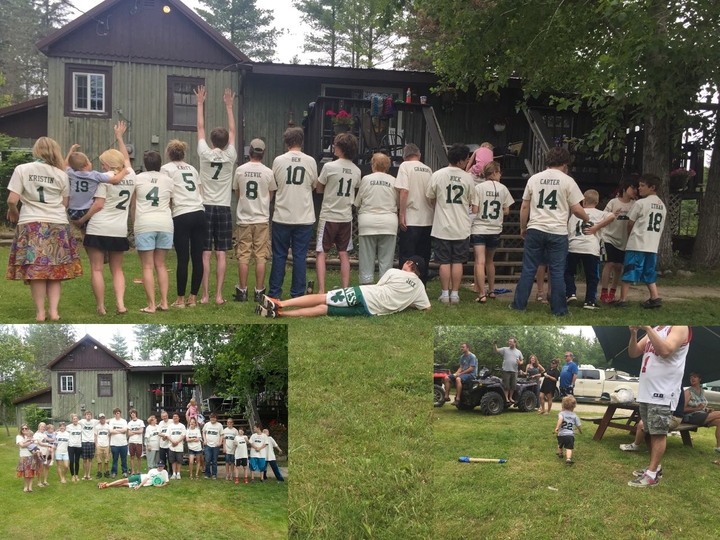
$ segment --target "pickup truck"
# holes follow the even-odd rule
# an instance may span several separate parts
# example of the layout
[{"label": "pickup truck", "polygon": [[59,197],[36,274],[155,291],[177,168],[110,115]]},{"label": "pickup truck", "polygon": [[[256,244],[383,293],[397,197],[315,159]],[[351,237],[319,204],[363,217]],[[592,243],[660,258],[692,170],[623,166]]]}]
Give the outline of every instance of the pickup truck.
[{"label": "pickup truck", "polygon": [[613,370],[603,370],[590,365],[585,364],[578,367],[578,377],[576,381],[574,392],[575,398],[599,399],[604,392],[611,394],[618,388],[628,388],[632,390],[636,399],[638,395],[639,379],[624,372]]}]

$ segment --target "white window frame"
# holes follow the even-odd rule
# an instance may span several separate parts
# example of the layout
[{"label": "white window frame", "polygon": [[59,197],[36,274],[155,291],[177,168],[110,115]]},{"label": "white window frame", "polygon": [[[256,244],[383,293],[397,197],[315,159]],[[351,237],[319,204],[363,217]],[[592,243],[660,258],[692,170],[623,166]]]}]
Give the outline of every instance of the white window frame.
[{"label": "white window frame", "polygon": [[[106,78],[104,73],[83,72],[75,71],[73,74],[73,79],[72,110],[75,112],[102,113],[106,112],[107,95],[106,90]],[[92,99],[90,94],[91,82],[91,77],[99,77],[102,82],[102,109],[93,109],[91,106]],[[80,76],[86,77],[87,85],[87,108],[81,108],[77,106],[77,83]]]},{"label": "white window frame", "polygon": [[[75,393],[75,376],[71,374],[66,375],[60,375],[59,386],[59,393],[69,393],[67,394]],[[70,383],[69,385],[67,384],[68,380]]]}]

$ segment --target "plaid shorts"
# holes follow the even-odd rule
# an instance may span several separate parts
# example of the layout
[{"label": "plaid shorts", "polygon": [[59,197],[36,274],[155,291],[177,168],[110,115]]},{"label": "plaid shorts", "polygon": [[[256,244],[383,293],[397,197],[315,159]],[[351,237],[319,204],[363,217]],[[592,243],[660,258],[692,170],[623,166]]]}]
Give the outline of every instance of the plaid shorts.
[{"label": "plaid shorts", "polygon": [[94,442],[81,442],[81,455],[82,459],[93,459],[95,452],[95,446]]},{"label": "plaid shorts", "polygon": [[203,247],[203,251],[212,251],[214,245],[216,251],[229,251],[232,247],[232,217],[230,207],[211,205],[205,205],[206,235]]}]

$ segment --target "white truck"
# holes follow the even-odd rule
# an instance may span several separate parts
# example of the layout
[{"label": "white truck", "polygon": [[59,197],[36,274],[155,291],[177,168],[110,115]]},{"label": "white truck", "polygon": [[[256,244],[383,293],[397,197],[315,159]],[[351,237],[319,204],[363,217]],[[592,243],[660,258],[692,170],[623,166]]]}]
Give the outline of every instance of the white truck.
[{"label": "white truck", "polygon": [[639,379],[621,371],[600,369],[588,364],[583,364],[578,367],[578,375],[575,386],[574,392],[575,398],[599,399],[603,393],[611,394],[619,388],[628,388],[632,390],[635,398],[638,396]]}]

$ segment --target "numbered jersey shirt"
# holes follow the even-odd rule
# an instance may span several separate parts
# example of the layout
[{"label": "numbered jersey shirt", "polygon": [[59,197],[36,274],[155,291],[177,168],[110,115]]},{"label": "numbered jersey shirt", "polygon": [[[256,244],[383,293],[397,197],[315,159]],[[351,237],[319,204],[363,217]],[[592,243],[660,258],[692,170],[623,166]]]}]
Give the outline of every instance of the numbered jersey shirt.
[{"label": "numbered jersey shirt", "polygon": [[[601,230],[592,235],[584,235],[582,227],[583,221],[572,214],[568,221],[567,230],[569,238],[569,252],[580,254],[587,254],[600,257],[600,240]],[[611,214],[595,208],[585,209],[592,223],[596,225]]]},{"label": "numbered jersey shirt", "polygon": [[69,196],[69,181],[66,173],[50,165],[37,161],[16,166],[8,186],[8,190],[18,194],[22,205],[20,209],[19,224],[34,222],[44,222],[58,224],[68,224],[63,198]]},{"label": "numbered jersey shirt", "polygon": [[515,202],[506,186],[498,182],[487,180],[480,183],[475,186],[475,203],[478,207],[478,211],[472,223],[471,233],[487,235],[492,234],[498,234],[502,233],[504,216],[503,210],[509,207]]},{"label": "numbered jersey shirt", "polygon": [[534,229],[551,234],[562,235],[567,235],[567,225],[570,214],[570,207],[583,201],[584,197],[576,183],[571,177],[556,169],[548,169],[530,177],[526,186],[522,199],[530,202],[529,220],[527,225],[527,229]]},{"label": "numbered jersey shirt", "polygon": [[200,160],[200,181],[203,186],[204,194],[204,204],[231,207],[231,191],[234,165],[237,159],[237,151],[231,143],[224,150],[218,148],[210,149],[205,140],[199,140],[198,145],[198,153]]},{"label": "numbered jersey shirt", "polygon": [[624,202],[617,198],[613,198],[605,207],[605,211],[609,213],[613,213],[619,209],[619,212],[614,221],[602,229],[602,240],[623,251],[625,250],[628,238],[628,233],[627,224],[629,220],[628,215],[635,201]]},{"label": "numbered jersey shirt", "polygon": [[150,232],[161,232],[174,233],[174,228],[170,206],[173,193],[173,179],[163,172],[148,171],[137,175],[135,188],[136,202],[134,231],[136,234]]},{"label": "numbered jersey shirt", "polygon": [[290,225],[305,225],[314,224],[315,220],[312,192],[316,185],[318,176],[316,161],[311,157],[299,151],[290,151],[274,159],[272,168],[277,187],[273,222]]},{"label": "numbered jersey shirt", "polygon": [[249,162],[237,168],[233,182],[233,189],[238,192],[237,216],[237,225],[243,225],[269,223],[271,194],[277,190],[276,180],[271,169],[259,162]]},{"label": "numbered jersey shirt", "polygon": [[[669,405],[672,411],[676,407],[682,387],[681,386],[689,345],[692,338],[692,330],[689,326],[687,340],[673,353],[665,358],[658,355],[649,339],[646,343],[643,354],[639,379],[639,385],[637,401],[643,403]],[[674,327],[666,326],[653,328],[664,341],[671,333]]]},{"label": "numbered jersey shirt", "polygon": [[106,183],[115,175],[110,172],[103,173],[96,171],[76,171],[70,167],[66,167],[65,171],[68,176],[70,186],[69,201],[68,208],[74,210],[84,210],[89,209],[93,201],[94,195],[100,183]]},{"label": "numbered jersey shirt", "polygon": [[338,159],[323,166],[317,183],[324,185],[322,206],[320,213],[320,220],[340,223],[352,221],[352,207],[355,197],[355,191],[358,187],[361,176],[361,171],[355,164],[346,159]]},{"label": "numbered jersey shirt", "polygon": [[172,210],[172,217],[176,217],[188,213],[204,210],[203,200],[200,190],[201,183],[197,170],[192,166],[183,162],[171,162],[162,166],[161,171],[173,179]]},{"label": "numbered jersey shirt", "polygon": [[398,226],[397,209],[398,194],[395,188],[395,178],[385,173],[373,173],[362,178],[354,204],[358,209],[358,232],[360,236],[386,234],[396,235]]},{"label": "numbered jersey shirt", "polygon": [[426,197],[436,200],[434,217],[431,235],[436,238],[447,240],[464,240],[470,236],[471,220],[469,213],[469,206],[475,203],[475,185],[470,174],[457,167],[450,166],[436,171],[433,175],[426,191]]},{"label": "numbered jersey shirt", "polygon": [[125,238],[128,234],[128,215],[131,198],[134,192],[136,176],[132,171],[117,184],[100,184],[95,194],[95,198],[104,198],[104,207],[90,218],[87,228],[87,234],[98,236]]},{"label": "numbered jersey shirt", "polygon": [[426,165],[419,161],[404,161],[399,167],[395,184],[396,189],[408,191],[406,203],[405,222],[407,226],[431,226],[433,223],[434,211],[426,196],[426,192],[432,176],[432,170]]},{"label": "numbered jersey shirt", "polygon": [[399,312],[411,306],[420,309],[426,309],[431,306],[426,293],[424,284],[416,274],[398,269],[389,269],[380,279],[376,285],[360,285],[366,309],[371,315],[385,315]]},{"label": "numbered jersey shirt", "polygon": [[567,411],[563,410],[557,416],[562,419],[561,422],[558,434],[558,436],[574,436],[574,431],[576,426],[582,426],[580,419],[575,413],[571,411]]},{"label": "numbered jersey shirt", "polygon": [[662,201],[655,195],[650,195],[635,202],[632,208],[628,213],[628,219],[634,222],[634,226],[629,234],[625,250],[652,253],[657,253],[661,235],[665,225],[666,213],[666,208]]}]

